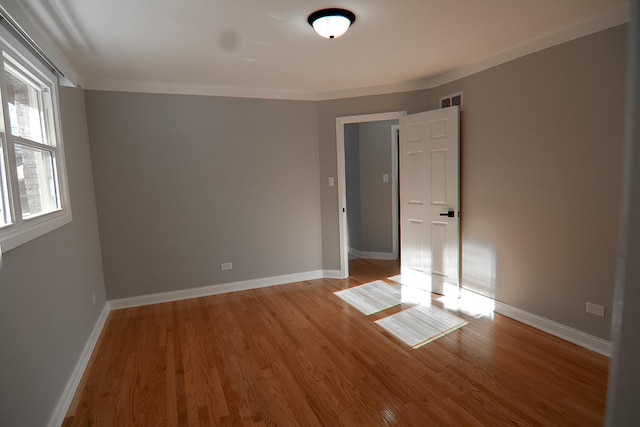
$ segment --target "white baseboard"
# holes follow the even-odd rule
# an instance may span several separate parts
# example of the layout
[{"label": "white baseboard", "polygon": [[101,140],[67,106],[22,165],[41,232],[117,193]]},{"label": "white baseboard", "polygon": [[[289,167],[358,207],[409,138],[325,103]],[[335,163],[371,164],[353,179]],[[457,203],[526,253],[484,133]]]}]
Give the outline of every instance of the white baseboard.
[{"label": "white baseboard", "polygon": [[108,302],[104,307],[94,326],[94,327],[74,368],[61,397],[60,398],[48,423],[48,427],[57,427],[61,426],[76,392],[88,363],[94,350],[110,311]]},{"label": "white baseboard", "polygon": [[343,279],[342,274],[340,270],[323,270],[323,278],[330,279]]},{"label": "white baseboard", "polygon": [[394,260],[398,258],[391,252],[381,252],[363,251],[353,248],[349,248],[349,254],[357,258],[369,259],[380,260]]},{"label": "white baseboard", "polygon": [[279,285],[310,280],[319,279],[324,277],[324,271],[318,270],[307,272],[242,281],[216,285],[212,285],[182,290],[151,294],[119,299],[108,301],[109,309],[113,310],[169,302],[214,295]]},{"label": "white baseboard", "polygon": [[495,301],[495,312],[501,314],[545,332],[580,346],[608,357],[612,357],[612,343],[608,341],[559,323],[500,302]]}]

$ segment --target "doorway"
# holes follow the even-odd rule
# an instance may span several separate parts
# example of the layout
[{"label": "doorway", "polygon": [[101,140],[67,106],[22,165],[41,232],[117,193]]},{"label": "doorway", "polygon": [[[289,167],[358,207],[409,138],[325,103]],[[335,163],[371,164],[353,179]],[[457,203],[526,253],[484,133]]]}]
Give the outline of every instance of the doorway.
[{"label": "doorway", "polygon": [[[398,210],[396,199],[390,200],[396,219],[400,210],[401,233],[397,233],[394,241],[399,242],[403,233],[401,265],[402,281],[406,279],[432,292],[445,293],[446,288],[451,288],[452,293],[459,290],[460,276],[460,245],[459,128],[459,108],[456,106],[409,115],[404,112],[383,113],[360,116],[341,117],[336,119],[338,178],[339,208],[339,219],[341,278],[349,278],[349,238],[346,181],[345,148],[345,125],[399,119],[401,131],[399,149],[400,165],[393,175],[393,187],[397,190],[394,197],[398,196],[398,180],[402,181],[401,206]],[[391,230],[397,230],[396,223],[392,221]]]},{"label": "doorway", "polygon": [[[396,112],[342,117],[336,119],[337,151],[338,181],[339,213],[340,253],[340,278],[349,278],[349,234],[347,200],[347,172],[345,158],[345,126],[362,123],[383,122],[393,120],[398,120],[406,115],[405,110]],[[398,196],[397,139],[397,130],[392,127],[390,144],[391,156],[391,175],[385,178],[384,174],[379,177],[382,183],[386,178],[391,186],[391,197],[389,201],[391,208],[391,220],[389,225],[392,232],[392,251],[393,257],[397,258],[399,253],[398,206]]]}]

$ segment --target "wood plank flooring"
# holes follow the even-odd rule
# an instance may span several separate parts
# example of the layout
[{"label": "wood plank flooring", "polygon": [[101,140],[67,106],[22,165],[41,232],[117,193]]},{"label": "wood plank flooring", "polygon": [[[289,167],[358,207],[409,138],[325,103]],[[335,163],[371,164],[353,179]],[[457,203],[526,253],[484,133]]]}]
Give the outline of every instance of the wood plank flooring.
[{"label": "wood plank flooring", "polygon": [[400,309],[394,308],[372,316],[365,316],[332,294],[338,290],[398,274],[398,263],[390,261],[353,260],[350,280],[319,280],[111,312],[93,356],[63,426],[493,426],[510,425],[533,426],[601,426],[604,418],[608,359],[499,315],[476,319],[461,313],[454,313],[470,321],[467,326],[414,351],[382,330],[374,321]]}]

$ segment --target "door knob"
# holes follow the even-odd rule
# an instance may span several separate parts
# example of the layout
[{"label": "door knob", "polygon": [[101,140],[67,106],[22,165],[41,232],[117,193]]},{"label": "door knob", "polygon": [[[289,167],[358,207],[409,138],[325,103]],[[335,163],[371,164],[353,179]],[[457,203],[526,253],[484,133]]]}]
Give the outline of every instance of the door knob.
[{"label": "door knob", "polygon": [[445,213],[441,213],[438,215],[443,216],[444,216],[452,218],[456,217],[455,216],[455,212],[453,210],[449,210],[449,211]]}]

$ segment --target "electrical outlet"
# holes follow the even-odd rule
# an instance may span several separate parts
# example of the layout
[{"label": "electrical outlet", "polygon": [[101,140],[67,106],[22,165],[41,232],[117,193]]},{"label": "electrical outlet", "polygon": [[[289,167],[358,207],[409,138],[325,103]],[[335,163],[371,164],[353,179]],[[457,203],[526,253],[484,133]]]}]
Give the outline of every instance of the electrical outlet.
[{"label": "electrical outlet", "polygon": [[93,292],[92,297],[92,302],[95,306],[96,300],[96,296],[95,292]]},{"label": "electrical outlet", "polygon": [[588,302],[586,304],[586,312],[600,317],[604,317],[605,315],[605,308],[604,306]]},{"label": "electrical outlet", "polygon": [[226,263],[219,264],[222,271],[231,270],[233,267],[232,263],[230,262]]}]

